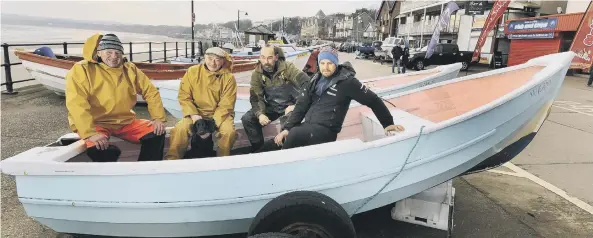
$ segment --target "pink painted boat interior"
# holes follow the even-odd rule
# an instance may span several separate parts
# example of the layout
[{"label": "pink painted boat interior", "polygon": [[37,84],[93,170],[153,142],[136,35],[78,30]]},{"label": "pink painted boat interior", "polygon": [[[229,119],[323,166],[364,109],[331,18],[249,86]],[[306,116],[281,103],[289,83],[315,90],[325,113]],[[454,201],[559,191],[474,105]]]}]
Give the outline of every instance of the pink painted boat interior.
[{"label": "pink painted boat interior", "polygon": [[[538,72],[545,68],[538,65],[526,68],[520,69],[500,74],[448,84],[387,100],[398,108],[423,119],[437,123],[456,117],[489,103],[507,94],[528,82]],[[350,108],[344,123],[342,132],[338,135],[338,139],[362,138],[361,115],[365,113],[372,113],[372,110],[364,106],[359,106],[354,108]],[[387,108],[393,108],[391,104],[386,103]],[[399,123],[395,120],[395,124]]]},{"label": "pink painted boat interior", "polygon": [[398,77],[395,74],[393,78],[389,78],[378,80],[361,80],[364,84],[373,90],[392,87],[399,86],[411,83],[425,78],[438,73],[437,69],[432,69],[434,70],[430,70],[414,75],[410,75],[403,77]]}]

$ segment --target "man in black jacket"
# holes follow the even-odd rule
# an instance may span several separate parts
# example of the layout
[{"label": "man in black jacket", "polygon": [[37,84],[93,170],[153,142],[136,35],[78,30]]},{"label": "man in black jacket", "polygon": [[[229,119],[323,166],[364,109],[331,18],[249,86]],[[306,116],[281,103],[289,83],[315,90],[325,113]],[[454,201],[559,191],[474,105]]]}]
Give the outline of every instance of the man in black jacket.
[{"label": "man in black jacket", "polygon": [[402,71],[402,73],[406,74],[406,69],[407,65],[409,62],[409,48],[407,44],[406,44],[402,46],[403,48],[401,60],[400,64]]},{"label": "man in black jacket", "polygon": [[[404,131],[403,127],[399,125],[394,125],[392,116],[382,100],[374,93],[355,78],[355,71],[348,62],[339,65],[337,52],[330,47],[321,51],[318,57],[320,73],[314,75],[308,86],[304,88],[292,113],[283,127],[281,132],[273,140],[284,149],[324,143],[335,141],[341,129],[352,99],[371,108],[384,128],[386,133],[393,131]],[[304,118],[305,122],[301,123]]]},{"label": "man in black jacket", "polygon": [[392,64],[392,73],[395,73],[395,69],[394,69],[397,65],[398,74],[401,73],[400,67],[401,65],[401,59],[403,51],[400,45],[394,45],[391,51],[393,59]]}]

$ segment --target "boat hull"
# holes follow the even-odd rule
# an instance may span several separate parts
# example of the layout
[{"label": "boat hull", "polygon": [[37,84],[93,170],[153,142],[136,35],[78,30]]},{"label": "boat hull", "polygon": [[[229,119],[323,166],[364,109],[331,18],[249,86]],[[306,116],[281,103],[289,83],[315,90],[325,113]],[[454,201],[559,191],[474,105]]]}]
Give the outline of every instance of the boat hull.
[{"label": "boat hull", "polygon": [[[65,69],[37,63],[25,60],[22,60],[22,64],[25,68],[33,77],[37,81],[49,90],[60,96],[65,97],[66,77],[69,70]],[[146,102],[141,95],[137,95],[137,102],[142,103]],[[158,82],[155,79],[150,81],[154,84]]]}]

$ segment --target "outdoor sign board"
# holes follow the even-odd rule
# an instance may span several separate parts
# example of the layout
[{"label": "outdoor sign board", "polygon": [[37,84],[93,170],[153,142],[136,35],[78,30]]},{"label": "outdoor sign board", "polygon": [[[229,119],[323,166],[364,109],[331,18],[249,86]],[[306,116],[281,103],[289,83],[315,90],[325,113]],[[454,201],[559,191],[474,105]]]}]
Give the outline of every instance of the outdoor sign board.
[{"label": "outdoor sign board", "polygon": [[468,11],[469,15],[483,15],[484,13],[484,1],[471,1],[469,2]]},{"label": "outdoor sign board", "polygon": [[513,21],[509,22],[508,28],[508,32],[510,33],[518,31],[535,30],[541,30],[552,31],[556,28],[558,23],[558,19],[554,17],[555,18],[539,19],[531,20]]},{"label": "outdoor sign board", "polygon": [[545,33],[524,33],[510,34],[507,36],[509,40],[510,39],[550,39],[554,38],[554,33],[552,32],[549,32]]}]

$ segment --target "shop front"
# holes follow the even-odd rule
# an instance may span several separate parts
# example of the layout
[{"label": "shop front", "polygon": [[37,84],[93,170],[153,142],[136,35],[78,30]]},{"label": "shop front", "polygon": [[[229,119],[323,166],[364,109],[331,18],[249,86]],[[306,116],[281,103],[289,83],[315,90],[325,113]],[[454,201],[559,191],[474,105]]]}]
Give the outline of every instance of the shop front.
[{"label": "shop front", "polygon": [[572,41],[578,28],[584,13],[579,13],[552,15],[537,17],[509,20],[505,26],[505,33],[510,42],[508,62],[508,66],[518,65],[524,63],[533,58],[549,54],[568,51]]}]

